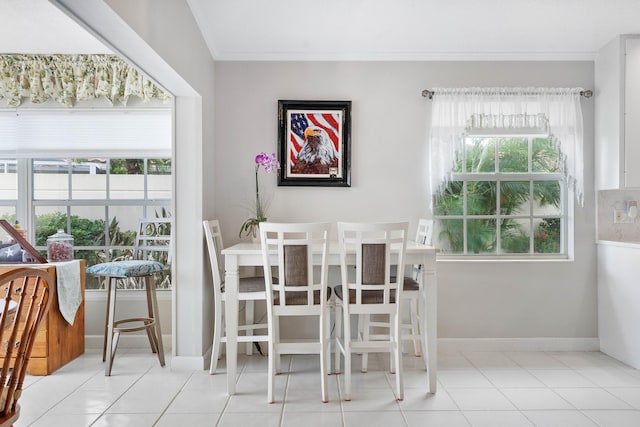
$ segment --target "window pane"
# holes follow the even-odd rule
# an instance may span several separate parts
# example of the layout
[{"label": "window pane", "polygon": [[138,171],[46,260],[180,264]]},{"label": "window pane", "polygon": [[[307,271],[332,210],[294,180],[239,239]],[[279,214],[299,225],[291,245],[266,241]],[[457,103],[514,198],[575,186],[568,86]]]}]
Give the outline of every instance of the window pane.
[{"label": "window pane", "polygon": [[496,213],[496,183],[491,181],[469,181],[467,184],[467,215],[488,215]]},{"label": "window pane", "polygon": [[496,253],[497,232],[495,219],[469,219],[467,222],[467,252],[471,254],[491,254]]},{"label": "window pane", "polygon": [[69,172],[70,168],[69,161],[62,159],[41,159],[33,161],[34,199],[38,200],[69,199]]},{"label": "window pane", "polygon": [[504,181],[500,183],[500,213],[503,215],[529,215],[531,211],[530,188],[530,181]]},{"label": "window pane", "polygon": [[464,242],[463,241],[463,220],[459,219],[446,219],[438,221],[437,228],[439,232],[434,234],[439,242],[438,245],[443,253],[447,253],[458,254],[463,253]]},{"label": "window pane", "polygon": [[103,159],[75,159],[72,164],[72,199],[106,199],[106,179],[107,161]]},{"label": "window pane", "polygon": [[534,205],[534,215],[560,215],[561,185],[559,181],[539,181],[533,183],[533,189],[536,202]]},{"label": "window pane", "polygon": [[528,172],[528,139],[524,138],[501,138],[499,141],[498,153],[499,161],[499,172]]},{"label": "window pane", "polygon": [[434,210],[436,215],[463,215],[463,181],[450,181],[443,192],[437,199],[434,205]]},{"label": "window pane", "polygon": [[14,206],[8,206],[0,205],[0,218],[3,219],[7,220],[10,224],[14,224],[16,219],[16,207]]},{"label": "window pane", "polygon": [[147,159],[147,173],[150,175],[171,175],[171,159]]},{"label": "window pane", "polygon": [[495,140],[491,138],[468,138],[465,140],[466,144],[466,172],[477,173],[486,172],[491,173],[495,173]]},{"label": "window pane", "polygon": [[503,219],[501,226],[501,249],[502,253],[530,253],[530,219]]},{"label": "window pane", "polygon": [[110,161],[111,169],[111,174],[109,180],[110,189],[109,196],[113,199],[144,199],[144,159],[113,159]]},{"label": "window pane", "polygon": [[534,249],[535,253],[560,253],[561,243],[560,239],[561,223],[560,218],[548,218],[542,220],[536,227],[536,231],[534,235]]},{"label": "window pane", "polygon": [[140,219],[144,217],[143,212],[143,208],[140,206],[111,206],[109,209],[109,216],[111,220],[109,227],[111,241],[111,245],[116,246],[133,246],[135,242],[135,238],[136,232]]},{"label": "window pane", "polygon": [[67,208],[63,206],[37,206],[35,210],[36,229],[35,230],[35,246],[41,246],[46,247],[46,242],[47,238],[61,229],[67,232]]},{"label": "window pane", "polygon": [[559,157],[558,150],[553,141],[553,138],[535,138],[532,143],[532,172],[559,172]]},{"label": "window pane", "polygon": [[71,228],[70,233],[74,238],[74,247],[89,246],[100,246],[105,245],[105,208],[100,206],[73,206],[71,209]]},{"label": "window pane", "polygon": [[14,159],[5,159],[0,161],[0,199],[5,200],[17,200],[18,196],[17,183],[17,161]]}]

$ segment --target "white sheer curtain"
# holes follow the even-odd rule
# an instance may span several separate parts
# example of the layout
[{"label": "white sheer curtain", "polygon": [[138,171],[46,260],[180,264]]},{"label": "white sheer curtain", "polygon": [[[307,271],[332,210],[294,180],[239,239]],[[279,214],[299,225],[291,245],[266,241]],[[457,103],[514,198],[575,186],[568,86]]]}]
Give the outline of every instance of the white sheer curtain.
[{"label": "white sheer curtain", "polygon": [[[519,88],[433,88],[433,101],[431,117],[431,129],[429,137],[430,151],[430,183],[432,195],[436,194],[447,184],[456,159],[456,153],[463,148],[465,134],[469,131],[470,126],[493,128],[503,133],[528,133],[533,128],[548,126],[548,131],[555,139],[558,144],[562,158],[562,171],[569,186],[574,190],[577,201],[582,207],[584,190],[583,173],[584,166],[583,143],[583,124],[580,100],[582,88],[539,88],[535,87]],[[533,122],[527,119],[534,117]]]}]

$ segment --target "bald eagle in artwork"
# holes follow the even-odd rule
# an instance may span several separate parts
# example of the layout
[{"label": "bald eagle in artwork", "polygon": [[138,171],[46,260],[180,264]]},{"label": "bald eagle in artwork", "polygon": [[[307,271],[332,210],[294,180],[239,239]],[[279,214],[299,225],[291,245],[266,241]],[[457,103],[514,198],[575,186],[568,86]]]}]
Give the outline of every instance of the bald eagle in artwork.
[{"label": "bald eagle in artwork", "polygon": [[292,169],[292,173],[297,174],[329,174],[330,168],[338,168],[338,160],[337,153],[325,130],[317,127],[307,127],[304,132],[304,143],[297,156],[297,160]]}]

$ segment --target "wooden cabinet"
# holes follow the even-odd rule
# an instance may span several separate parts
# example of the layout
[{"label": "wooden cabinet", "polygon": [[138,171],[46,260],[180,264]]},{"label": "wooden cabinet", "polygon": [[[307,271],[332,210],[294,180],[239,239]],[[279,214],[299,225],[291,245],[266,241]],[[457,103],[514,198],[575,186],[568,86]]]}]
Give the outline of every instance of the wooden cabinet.
[{"label": "wooden cabinet", "polygon": [[[58,298],[56,282],[56,268],[54,264],[39,264],[33,266],[47,270],[55,281],[50,285],[52,302],[46,318],[36,338],[28,369],[29,375],[48,375],[85,352],[85,304],[84,300],[85,280],[85,262],[81,259],[80,272],[80,282],[83,301],[77,311],[73,326],[69,324],[64,318],[60,312],[58,304]],[[15,265],[0,265],[0,274],[15,268]]]}]

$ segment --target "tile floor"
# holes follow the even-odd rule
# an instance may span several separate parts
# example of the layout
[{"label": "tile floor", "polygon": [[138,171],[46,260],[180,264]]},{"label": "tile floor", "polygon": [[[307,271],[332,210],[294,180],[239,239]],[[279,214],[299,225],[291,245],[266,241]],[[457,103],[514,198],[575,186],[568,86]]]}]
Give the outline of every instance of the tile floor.
[{"label": "tile floor", "polygon": [[266,358],[261,356],[243,357],[239,364],[238,395],[226,396],[226,376],[222,359],[220,373],[212,376],[206,371],[173,372],[168,367],[160,368],[155,357],[146,350],[119,350],[111,377],[105,377],[99,351],[91,350],[49,377],[27,377],[22,402],[22,414],[16,426],[58,427],[93,426],[182,426],[187,427],[210,426],[306,426],[444,426],[448,427],[467,426],[609,426],[613,427],[640,426],[640,372],[598,352],[475,352],[443,353],[439,355],[438,393],[430,396],[425,392],[426,374],[421,368],[421,359],[405,354],[405,401],[395,401],[393,378],[383,369],[389,364],[385,356],[372,356],[368,373],[363,374],[354,369],[352,401],[346,402],[340,399],[343,383],[343,375],[330,375],[330,403],[321,404],[316,358],[312,356],[292,356],[283,360],[284,374],[277,378],[277,403],[266,404]]}]

